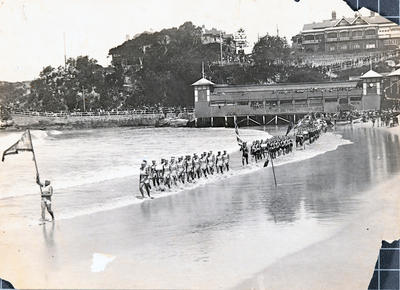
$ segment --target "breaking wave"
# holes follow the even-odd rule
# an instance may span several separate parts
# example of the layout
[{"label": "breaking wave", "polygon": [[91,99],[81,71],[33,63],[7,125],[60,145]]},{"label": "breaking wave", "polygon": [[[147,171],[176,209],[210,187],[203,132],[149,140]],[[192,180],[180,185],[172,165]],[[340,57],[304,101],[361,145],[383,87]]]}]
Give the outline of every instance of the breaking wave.
[{"label": "breaking wave", "polygon": [[[305,149],[300,149],[296,150],[291,154],[279,157],[274,162],[274,166],[280,166],[285,164],[297,162],[315,157],[322,154],[335,150],[340,146],[352,144],[349,140],[343,139],[341,135],[329,132],[322,135],[317,141],[310,145],[306,144]],[[263,162],[252,163],[245,167],[242,167],[230,170],[229,172],[222,175],[212,175],[207,178],[197,179],[195,183],[188,183],[174,187],[170,191],[158,192],[152,192],[153,200],[177,194],[216,182],[243,175],[259,170],[263,168]],[[87,207],[83,208],[68,209],[68,212],[61,212],[57,219],[69,219],[84,215],[88,215],[100,212],[111,210],[145,202],[151,200],[147,198],[143,199],[137,199],[130,194],[122,197],[108,199],[110,200],[105,203],[94,203]]]}]

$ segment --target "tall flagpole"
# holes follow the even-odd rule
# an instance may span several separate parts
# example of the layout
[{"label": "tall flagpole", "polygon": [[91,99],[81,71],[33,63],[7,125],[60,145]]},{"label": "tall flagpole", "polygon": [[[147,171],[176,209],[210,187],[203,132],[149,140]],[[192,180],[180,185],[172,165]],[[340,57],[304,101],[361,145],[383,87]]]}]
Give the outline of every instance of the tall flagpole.
[{"label": "tall flagpole", "polygon": [[63,35],[64,45],[64,67],[66,67],[67,60],[66,51],[66,35],[64,31]]},{"label": "tall flagpole", "polygon": [[268,150],[271,161],[272,169],[274,178],[275,186],[276,188],[277,186],[277,184],[275,172],[274,168],[273,159],[269,150]]},{"label": "tall flagpole", "polygon": [[32,148],[33,158],[34,162],[37,175],[39,183],[40,190],[41,196],[42,194],[42,186],[40,184],[40,179],[39,174],[38,167],[36,159],[34,150],[30,131],[28,128],[28,133],[30,141]]},{"label": "tall flagpole", "polygon": [[220,61],[221,61],[220,65],[222,66],[223,62],[223,42],[222,35],[222,31],[220,31]]}]

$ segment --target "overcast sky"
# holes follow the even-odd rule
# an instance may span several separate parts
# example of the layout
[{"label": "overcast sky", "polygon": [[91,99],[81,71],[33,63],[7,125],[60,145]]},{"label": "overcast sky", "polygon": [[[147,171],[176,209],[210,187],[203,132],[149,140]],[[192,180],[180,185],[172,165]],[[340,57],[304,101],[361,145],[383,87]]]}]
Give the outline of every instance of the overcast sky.
[{"label": "overcast sky", "polygon": [[43,67],[49,65],[58,66],[63,64],[64,47],[63,32],[66,36],[67,57],[75,57],[79,55],[87,55],[98,60],[101,65],[108,65],[111,59],[106,57],[109,49],[124,42],[127,34],[131,36],[144,31],[157,31],[161,29],[179,26],[186,21],[190,21],[199,26],[204,25],[208,28],[216,27],[233,33],[240,27],[244,28],[251,43],[256,41],[257,35],[276,34],[278,25],[281,36],[285,36],[289,39],[302,29],[302,24],[331,18],[331,10],[336,10],[338,18],[344,15],[350,16],[355,13],[341,0],[302,0],[298,2],[291,0],[204,0],[200,1],[184,0],[0,0],[0,80],[7,81],[30,80],[36,78]]}]

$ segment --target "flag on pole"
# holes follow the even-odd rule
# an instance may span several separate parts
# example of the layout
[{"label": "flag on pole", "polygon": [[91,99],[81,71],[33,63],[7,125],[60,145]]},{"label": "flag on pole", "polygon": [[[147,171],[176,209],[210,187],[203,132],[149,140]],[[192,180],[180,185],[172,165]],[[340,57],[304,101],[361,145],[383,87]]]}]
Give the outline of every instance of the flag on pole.
[{"label": "flag on pole", "polygon": [[6,150],[3,153],[2,158],[2,162],[4,162],[5,158],[6,155],[17,154],[20,152],[18,151],[26,151],[33,152],[33,148],[31,140],[30,131],[28,130],[26,130],[18,141]]},{"label": "flag on pole", "polygon": [[289,134],[292,129],[294,125],[293,122],[290,122],[287,129],[286,136]]},{"label": "flag on pole", "polygon": [[236,138],[239,146],[242,147],[243,142],[244,143],[239,134],[238,127],[236,121],[237,120],[234,120],[235,130]]},{"label": "flag on pole", "polygon": [[296,129],[302,126],[303,124],[304,122],[304,124],[308,122],[310,119],[310,115],[308,114],[305,116],[300,120],[299,121],[297,124],[297,125],[294,126],[294,129]]}]

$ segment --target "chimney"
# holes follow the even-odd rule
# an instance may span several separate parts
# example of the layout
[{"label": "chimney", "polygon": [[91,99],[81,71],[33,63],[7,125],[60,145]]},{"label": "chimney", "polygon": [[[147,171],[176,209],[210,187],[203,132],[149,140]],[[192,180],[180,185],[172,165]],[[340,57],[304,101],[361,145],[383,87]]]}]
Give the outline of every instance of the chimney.
[{"label": "chimney", "polygon": [[375,12],[371,10],[370,13],[370,17],[375,17]]},{"label": "chimney", "polygon": [[336,11],[332,11],[332,20],[336,20]]}]

